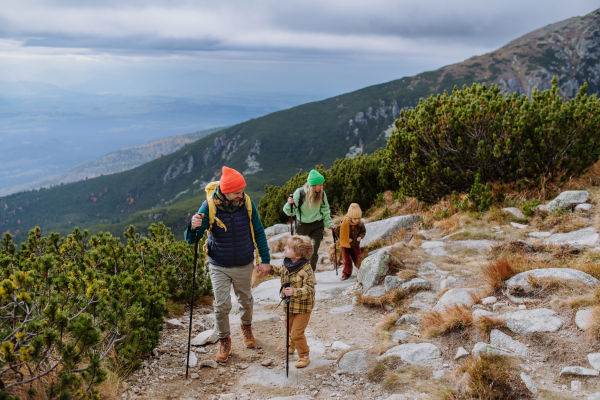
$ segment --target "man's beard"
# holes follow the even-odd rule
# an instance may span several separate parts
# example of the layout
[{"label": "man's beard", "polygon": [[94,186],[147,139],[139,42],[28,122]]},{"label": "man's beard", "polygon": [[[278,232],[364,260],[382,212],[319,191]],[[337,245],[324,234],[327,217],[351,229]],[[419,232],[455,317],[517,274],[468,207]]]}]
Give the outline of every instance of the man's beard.
[{"label": "man's beard", "polygon": [[239,205],[241,200],[237,199],[233,201],[232,202],[232,203],[234,206],[238,206]]}]

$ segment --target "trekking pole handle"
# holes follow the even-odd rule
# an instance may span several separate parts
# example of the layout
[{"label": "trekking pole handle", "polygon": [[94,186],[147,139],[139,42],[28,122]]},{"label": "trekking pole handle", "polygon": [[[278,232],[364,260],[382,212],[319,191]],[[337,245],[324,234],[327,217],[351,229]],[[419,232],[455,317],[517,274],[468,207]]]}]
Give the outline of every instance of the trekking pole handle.
[{"label": "trekking pole handle", "polygon": [[291,287],[291,283],[292,282],[288,281],[284,283],[283,288],[285,297],[287,302],[289,302],[290,298],[290,296],[285,295],[285,288],[290,287]]}]

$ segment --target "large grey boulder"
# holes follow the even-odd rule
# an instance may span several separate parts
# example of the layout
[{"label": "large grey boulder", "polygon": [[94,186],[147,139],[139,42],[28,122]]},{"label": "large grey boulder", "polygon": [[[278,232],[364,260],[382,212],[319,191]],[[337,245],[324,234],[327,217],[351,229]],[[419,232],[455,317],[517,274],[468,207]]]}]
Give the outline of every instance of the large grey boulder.
[{"label": "large grey boulder", "polygon": [[339,362],[339,368],[344,371],[348,373],[359,373],[364,372],[368,366],[366,350],[362,349],[357,349],[359,350],[349,351],[343,355]]},{"label": "large grey boulder", "polygon": [[393,357],[398,357],[405,362],[412,364],[417,364],[421,365],[441,361],[442,354],[438,347],[430,343],[409,343],[396,346],[388,350],[382,355],[376,358],[378,361]]},{"label": "large grey boulder", "polygon": [[510,351],[520,356],[524,357],[528,357],[529,353],[528,349],[525,345],[513,339],[508,335],[496,329],[492,329],[490,333],[490,344],[498,348],[505,349]]},{"label": "large grey boulder", "polygon": [[522,220],[526,219],[526,217],[520,209],[513,207],[509,207],[507,208],[503,208],[502,211],[509,214],[518,219]]},{"label": "large grey boulder", "polygon": [[478,356],[482,354],[491,355],[496,355],[514,357],[517,355],[509,350],[499,348],[493,345],[481,342],[477,342],[472,351],[473,356]]},{"label": "large grey boulder", "polygon": [[507,293],[512,301],[518,303],[526,301],[526,297],[534,294],[535,289],[530,283],[531,278],[541,279],[544,278],[553,278],[559,280],[574,280],[585,284],[591,287],[597,286],[600,282],[598,279],[584,272],[578,270],[566,268],[545,268],[526,271],[518,274],[506,281]]},{"label": "large grey boulder", "polygon": [[590,227],[566,233],[560,233],[554,234],[549,237],[542,242],[545,244],[555,244],[557,245],[566,244],[574,246],[592,246],[597,244],[599,236],[595,229]]},{"label": "large grey boulder", "polygon": [[287,232],[290,232],[290,226],[287,224],[276,224],[274,225],[269,227],[264,230],[265,235],[268,237],[280,234]]},{"label": "large grey boulder", "polygon": [[546,210],[550,212],[555,211],[559,209],[568,209],[573,207],[579,204],[584,203],[588,200],[590,194],[586,191],[565,191],[560,194],[546,206]]},{"label": "large grey boulder", "polygon": [[433,311],[442,312],[446,309],[454,305],[464,305],[469,307],[476,303],[477,297],[482,297],[484,293],[482,290],[474,288],[456,288],[446,291],[433,307]]},{"label": "large grey boulder", "polygon": [[592,309],[584,309],[586,310],[581,310],[577,311],[575,318],[576,325],[581,329],[586,330],[590,327],[592,323],[592,319],[593,311]]},{"label": "large grey boulder", "polygon": [[387,251],[383,251],[373,255],[371,255],[364,259],[359,270],[356,280],[362,284],[363,292],[364,294],[371,288],[379,284],[384,276],[388,273],[390,262],[394,262],[399,263],[399,261]]},{"label": "large grey boulder", "polygon": [[366,232],[365,237],[361,240],[360,245],[362,247],[366,247],[380,240],[384,240],[390,238],[398,231],[403,228],[410,231],[419,221],[419,216],[415,214],[411,215],[401,216],[386,219],[365,224]]},{"label": "large grey boulder", "polygon": [[536,332],[553,332],[558,330],[562,326],[562,322],[555,311],[543,308],[539,309],[529,310],[523,310],[510,313],[503,315],[507,326],[512,332],[519,334],[530,334]]}]

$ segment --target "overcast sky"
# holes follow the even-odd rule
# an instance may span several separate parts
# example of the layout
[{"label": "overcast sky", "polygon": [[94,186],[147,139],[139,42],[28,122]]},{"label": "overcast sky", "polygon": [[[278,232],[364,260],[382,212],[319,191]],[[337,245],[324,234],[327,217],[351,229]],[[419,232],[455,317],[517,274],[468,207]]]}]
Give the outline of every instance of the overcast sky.
[{"label": "overcast sky", "polygon": [[162,1],[158,0],[2,0],[0,11],[0,80],[20,80],[48,82],[72,88],[91,79],[133,80],[138,76],[137,89],[151,88],[162,77],[196,71],[215,74],[223,79],[234,79],[274,91],[287,92],[317,91],[331,95],[437,68],[497,49],[511,40],[540,27],[575,16],[585,15],[600,6],[598,0],[506,0],[500,1],[478,0],[371,0],[367,1],[339,0]]}]

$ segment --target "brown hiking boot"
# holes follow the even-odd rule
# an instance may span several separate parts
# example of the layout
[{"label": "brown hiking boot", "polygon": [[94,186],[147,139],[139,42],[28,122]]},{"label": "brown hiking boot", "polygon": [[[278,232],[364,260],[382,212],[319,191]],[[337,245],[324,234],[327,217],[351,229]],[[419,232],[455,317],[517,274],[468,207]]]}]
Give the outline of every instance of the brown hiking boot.
[{"label": "brown hiking boot", "polygon": [[231,338],[227,338],[225,339],[219,339],[219,344],[218,349],[216,354],[216,358],[215,358],[217,362],[226,362],[231,352]]},{"label": "brown hiking boot", "polygon": [[248,348],[254,348],[255,344],[255,340],[254,336],[252,332],[251,325],[247,325],[241,324],[241,328],[243,337],[243,341],[244,345]]},{"label": "brown hiking boot", "polygon": [[308,356],[303,356],[305,357],[300,357],[295,365],[296,368],[303,368],[307,366],[310,362],[310,360]]}]

